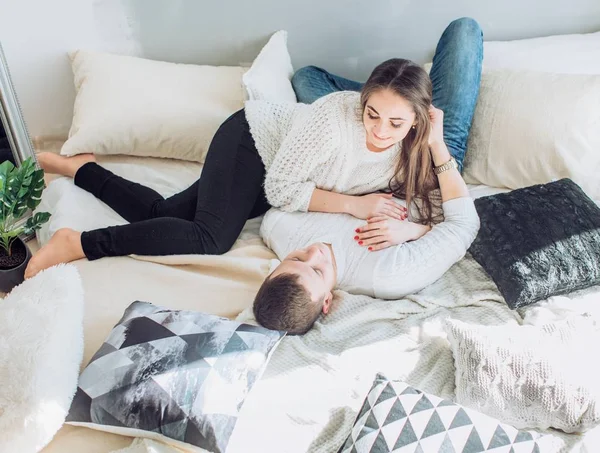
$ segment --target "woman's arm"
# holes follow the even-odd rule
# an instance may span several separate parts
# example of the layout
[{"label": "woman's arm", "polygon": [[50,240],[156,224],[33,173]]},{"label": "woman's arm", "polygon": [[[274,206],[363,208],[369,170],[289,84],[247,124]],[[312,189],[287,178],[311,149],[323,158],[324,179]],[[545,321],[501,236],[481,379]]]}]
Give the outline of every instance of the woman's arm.
[{"label": "woman's arm", "polygon": [[266,198],[270,205],[285,211],[308,211],[312,196],[316,186],[312,179],[314,170],[326,164],[331,159],[340,140],[339,131],[332,122],[331,106],[325,97],[314,103],[301,121],[294,125],[282,142],[271,164],[266,172],[264,184]]},{"label": "woman's arm", "polygon": [[392,199],[392,194],[386,194],[378,193],[359,196],[348,195],[322,190],[317,188],[313,192],[308,209],[309,211],[335,213],[346,213],[358,218],[363,219],[376,216],[385,216],[399,220],[404,220],[407,216],[405,208],[395,203]]},{"label": "woman's arm", "polygon": [[[443,112],[439,109],[432,107],[430,109],[430,116],[432,126],[429,143],[432,159],[436,167],[440,166],[448,162],[452,158],[443,138]],[[466,185],[458,169],[454,168],[438,174],[438,181],[443,202],[457,198],[470,196]]]}]

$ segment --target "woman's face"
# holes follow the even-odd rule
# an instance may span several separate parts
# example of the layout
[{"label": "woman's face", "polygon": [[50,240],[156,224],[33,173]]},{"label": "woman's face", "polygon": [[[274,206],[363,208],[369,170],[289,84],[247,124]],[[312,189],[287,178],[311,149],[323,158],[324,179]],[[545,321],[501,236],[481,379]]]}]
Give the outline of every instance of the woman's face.
[{"label": "woman's face", "polygon": [[404,139],[415,122],[415,114],[412,105],[404,98],[387,89],[374,92],[368,99],[363,114],[363,121],[367,134],[367,146],[372,151],[380,151],[388,148]]}]

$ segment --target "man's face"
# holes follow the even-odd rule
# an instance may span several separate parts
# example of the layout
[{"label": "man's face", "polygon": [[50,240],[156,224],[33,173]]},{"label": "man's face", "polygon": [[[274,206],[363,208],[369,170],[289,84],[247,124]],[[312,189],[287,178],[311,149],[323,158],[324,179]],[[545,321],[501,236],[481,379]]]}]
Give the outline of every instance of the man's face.
[{"label": "man's face", "polygon": [[327,245],[322,243],[315,243],[305,248],[296,250],[286,256],[282,262],[273,272],[269,278],[272,278],[283,273],[297,275],[302,286],[309,292],[312,300],[316,303],[323,304],[323,312],[327,313],[333,296],[331,292],[334,288],[336,284],[336,271],[335,262],[331,248]]}]

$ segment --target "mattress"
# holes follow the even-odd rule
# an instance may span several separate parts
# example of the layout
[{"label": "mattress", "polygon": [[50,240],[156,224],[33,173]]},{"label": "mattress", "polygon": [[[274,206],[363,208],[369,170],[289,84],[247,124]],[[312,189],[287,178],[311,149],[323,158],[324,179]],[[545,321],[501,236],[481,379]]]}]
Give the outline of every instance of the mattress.
[{"label": "mattress", "polygon": [[[453,357],[443,329],[443,321],[449,317],[487,325],[514,323],[536,324],[563,317],[567,313],[589,313],[600,318],[600,287],[541,302],[518,312],[509,310],[492,282],[478,264],[467,255],[440,280],[421,292],[397,301],[383,301],[336,291],[334,312],[317,322],[314,329],[304,337],[286,337],[275,351],[262,378],[247,397],[229,445],[228,453],[249,452],[334,452],[347,435],[376,373],[381,372],[392,378],[401,379],[422,390],[449,398],[454,396]],[[131,301],[141,300],[178,309],[196,310],[253,322],[250,307],[257,289],[276,261],[276,257],[262,242],[258,234],[260,218],[248,222],[232,250],[223,256],[119,257],[93,261],[80,260],[75,263],[82,277],[86,296],[84,324],[85,344],[84,367]],[[53,212],[52,218],[37,235],[43,245],[58,228],[67,227],[83,230],[126,223],[123,219],[94,197],[75,187],[69,178],[58,178],[49,184],[39,209]],[[99,159],[100,163],[118,174],[147,185],[168,196],[189,186],[202,173],[200,164],[162,159],[112,156]],[[43,453],[109,453],[129,446],[134,439],[66,424]],[[595,452],[600,444],[600,428],[581,436],[550,432],[560,451]],[[470,190],[475,198],[504,190],[473,185]]]}]

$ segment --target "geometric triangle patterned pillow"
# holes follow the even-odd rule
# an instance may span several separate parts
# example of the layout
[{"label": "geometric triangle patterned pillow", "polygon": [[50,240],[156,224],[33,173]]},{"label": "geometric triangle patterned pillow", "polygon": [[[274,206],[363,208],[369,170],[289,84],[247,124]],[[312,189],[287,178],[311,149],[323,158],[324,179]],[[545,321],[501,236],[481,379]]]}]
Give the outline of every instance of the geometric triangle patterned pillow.
[{"label": "geometric triangle patterned pillow", "polygon": [[123,316],[80,376],[78,388],[67,419],[67,423],[128,436],[152,438],[191,451],[202,449],[217,453],[225,451],[245,397],[262,374],[271,354],[286,333],[245,324],[205,313],[169,309],[144,302],[134,302],[126,310]]},{"label": "geometric triangle patterned pillow", "polygon": [[539,443],[543,438],[537,432],[519,431],[492,418],[433,395],[422,392],[401,381],[390,381],[382,375],[378,375],[363,405],[350,434],[340,452],[345,453],[477,453],[481,452],[500,453],[544,453]]}]

